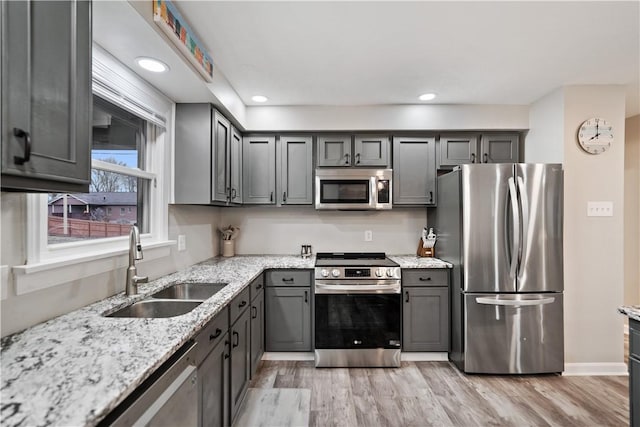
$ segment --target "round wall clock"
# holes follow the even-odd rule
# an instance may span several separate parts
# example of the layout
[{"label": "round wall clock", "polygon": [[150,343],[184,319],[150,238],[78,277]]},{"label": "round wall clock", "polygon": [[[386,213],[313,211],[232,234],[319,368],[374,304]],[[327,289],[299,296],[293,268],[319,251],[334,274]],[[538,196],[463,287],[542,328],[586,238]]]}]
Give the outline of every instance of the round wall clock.
[{"label": "round wall clock", "polygon": [[590,118],[582,123],[578,131],[578,141],[582,149],[591,154],[598,154],[602,153],[611,147],[614,139],[612,125],[603,118]]}]

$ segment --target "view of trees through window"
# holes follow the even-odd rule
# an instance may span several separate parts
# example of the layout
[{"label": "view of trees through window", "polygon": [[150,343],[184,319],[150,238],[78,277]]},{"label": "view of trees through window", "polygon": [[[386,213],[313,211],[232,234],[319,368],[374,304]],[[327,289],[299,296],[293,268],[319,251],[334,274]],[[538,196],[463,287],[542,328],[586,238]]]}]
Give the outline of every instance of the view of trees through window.
[{"label": "view of trees through window", "polygon": [[132,224],[137,224],[144,231],[142,209],[147,180],[127,174],[127,169],[138,168],[143,165],[145,121],[138,117],[99,98],[94,96],[92,159],[100,162],[93,162],[89,193],[64,194],[60,193],[50,193],[48,199],[48,219],[47,224],[49,244],[127,235]]}]

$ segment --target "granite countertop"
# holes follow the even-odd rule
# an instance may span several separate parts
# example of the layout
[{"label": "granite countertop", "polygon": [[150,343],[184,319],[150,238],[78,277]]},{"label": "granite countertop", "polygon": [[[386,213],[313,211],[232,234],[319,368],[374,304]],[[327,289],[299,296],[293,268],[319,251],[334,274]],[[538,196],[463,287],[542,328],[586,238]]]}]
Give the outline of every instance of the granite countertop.
[{"label": "granite countertop", "polygon": [[640,321],[640,306],[621,306],[617,308],[619,312],[626,315],[630,318],[637,321]]},{"label": "granite countertop", "polygon": [[[214,258],[139,286],[140,295],[130,296],[121,293],[2,339],[1,355],[2,384],[0,394],[2,405],[0,420],[1,426],[36,425],[95,425],[121,402],[178,349],[199,331],[256,277],[266,268],[290,268],[313,269],[316,257],[304,259],[298,256],[270,256],[238,256],[230,258]],[[201,282],[227,282],[227,286],[187,314],[170,318],[104,318],[103,314],[113,312],[172,284],[180,281]],[[432,258],[419,258],[415,256],[389,256],[403,268],[450,268],[451,264]]]}]

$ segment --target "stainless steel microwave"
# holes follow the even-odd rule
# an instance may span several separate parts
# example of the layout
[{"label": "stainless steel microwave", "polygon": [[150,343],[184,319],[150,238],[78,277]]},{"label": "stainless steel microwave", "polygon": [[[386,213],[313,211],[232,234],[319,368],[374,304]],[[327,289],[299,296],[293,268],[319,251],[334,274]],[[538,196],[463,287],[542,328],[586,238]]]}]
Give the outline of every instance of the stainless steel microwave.
[{"label": "stainless steel microwave", "polygon": [[352,210],[383,210],[392,208],[392,169],[331,168],[318,168],[315,172],[315,209]]}]

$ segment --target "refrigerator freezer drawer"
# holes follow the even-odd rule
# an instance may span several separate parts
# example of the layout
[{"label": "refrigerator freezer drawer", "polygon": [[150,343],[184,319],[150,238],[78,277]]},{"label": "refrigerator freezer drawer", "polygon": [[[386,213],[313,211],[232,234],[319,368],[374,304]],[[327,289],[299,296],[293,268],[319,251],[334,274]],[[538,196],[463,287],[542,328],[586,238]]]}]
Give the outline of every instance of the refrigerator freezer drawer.
[{"label": "refrigerator freezer drawer", "polygon": [[488,294],[466,293],[464,297],[465,334],[464,341],[464,371],[470,373],[509,374],[529,374],[562,372],[564,363],[563,342],[563,293],[523,294]]}]

